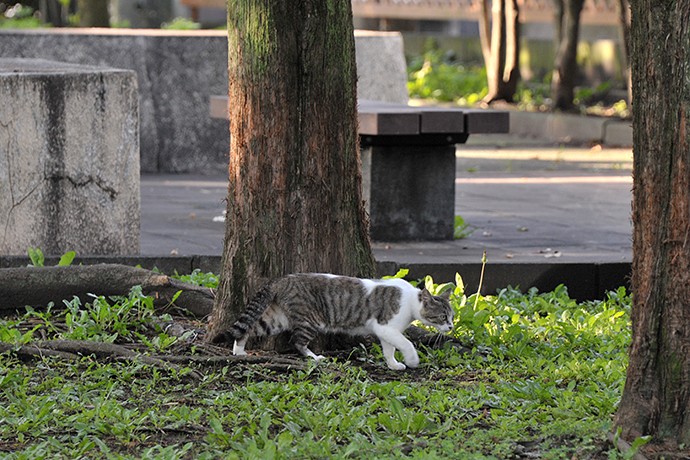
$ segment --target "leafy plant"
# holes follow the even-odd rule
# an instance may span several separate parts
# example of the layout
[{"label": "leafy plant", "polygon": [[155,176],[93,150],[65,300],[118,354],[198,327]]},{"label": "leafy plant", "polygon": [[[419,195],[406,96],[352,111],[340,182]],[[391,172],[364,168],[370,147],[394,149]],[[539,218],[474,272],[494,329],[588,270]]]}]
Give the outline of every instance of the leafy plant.
[{"label": "leafy plant", "polygon": [[181,17],[175,17],[172,21],[161,24],[161,29],[176,30],[197,30],[201,28],[201,24],[193,21],[187,18]]},{"label": "leafy plant", "polygon": [[[31,265],[35,267],[41,267],[45,266],[45,256],[40,248],[33,248],[29,247],[27,251],[31,262]],[[71,265],[76,255],[76,251],[69,251],[63,254],[58,262],[57,266],[67,266]]]},{"label": "leafy plant", "polygon": [[31,264],[36,267],[43,267],[45,264],[45,258],[43,253],[40,248],[33,248],[29,247],[28,250],[28,255],[31,261]]},{"label": "leafy plant", "polygon": [[[40,19],[34,16],[34,9],[28,6],[18,3],[8,8],[3,12],[0,8],[0,28],[32,28],[45,27],[46,25],[42,23]],[[0,6],[4,6],[1,3]]]},{"label": "leafy plant", "polygon": [[445,59],[439,50],[432,50],[427,52],[422,56],[413,60],[408,68],[408,91],[411,97],[431,99],[438,101],[450,101],[457,102],[463,105],[471,105],[477,103],[486,95],[488,90],[485,70],[481,67],[469,68]]},{"label": "leafy plant", "polygon": [[203,272],[199,269],[194,269],[191,274],[185,275],[180,275],[176,273],[174,277],[184,282],[214,289],[218,287],[219,280],[218,275],[210,272]]},{"label": "leafy plant", "polygon": [[474,232],[475,228],[466,223],[463,217],[457,214],[454,218],[454,233],[453,235],[454,239],[461,239],[465,238],[469,236]]}]

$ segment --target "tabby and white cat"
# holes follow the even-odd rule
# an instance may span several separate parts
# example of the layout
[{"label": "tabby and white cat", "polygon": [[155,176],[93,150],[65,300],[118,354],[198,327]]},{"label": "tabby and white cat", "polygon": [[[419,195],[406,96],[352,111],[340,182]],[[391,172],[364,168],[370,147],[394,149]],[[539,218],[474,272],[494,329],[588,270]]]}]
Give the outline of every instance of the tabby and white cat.
[{"label": "tabby and white cat", "polygon": [[[218,342],[234,340],[233,355],[246,355],[244,348],[249,337],[271,336],[284,331],[292,331],[292,342],[299,352],[316,360],[324,359],[314,353],[307,347],[318,332],[336,332],[354,335],[375,335],[381,342],[383,353],[389,368],[396,370],[418,367],[419,359],[415,346],[401,333],[415,320],[420,320],[423,324],[434,327],[441,332],[448,332],[453,326],[453,311],[446,297],[432,296],[427,289],[418,289],[402,279],[372,280],[325,274],[293,274],[273,281],[258,291],[230,330],[216,338]],[[398,362],[394,356],[396,348],[402,352],[405,364]]]}]

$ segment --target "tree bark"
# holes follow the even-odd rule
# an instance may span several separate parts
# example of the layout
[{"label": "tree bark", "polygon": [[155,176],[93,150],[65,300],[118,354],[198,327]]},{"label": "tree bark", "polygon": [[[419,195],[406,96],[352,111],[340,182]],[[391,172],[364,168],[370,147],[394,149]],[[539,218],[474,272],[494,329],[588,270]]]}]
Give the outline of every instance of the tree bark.
[{"label": "tree bark", "polygon": [[651,435],[656,442],[688,445],[690,441],[690,147],[690,0],[660,2],[649,0],[632,1],[631,62],[634,100],[633,121],[634,164],[633,207],[633,274],[632,340],[626,383],[614,424],[622,429],[622,437],[630,442],[641,435]]},{"label": "tree bark", "polygon": [[556,29],[560,31],[561,35],[558,41],[559,45],[557,50],[552,81],[552,89],[553,107],[558,110],[569,111],[574,109],[574,91],[578,69],[577,58],[577,49],[579,38],[580,16],[585,0],[563,0],[562,23],[557,25]]},{"label": "tree bark", "polygon": [[481,4],[481,18],[479,22],[480,38],[484,60],[487,71],[488,92],[483,102],[489,103],[500,100],[512,102],[520,79],[519,64],[519,43],[520,39],[519,18],[519,8],[516,0],[496,0],[492,2],[491,14],[492,20],[489,19],[489,0],[483,0]]},{"label": "tree bark", "polygon": [[362,203],[360,161],[357,136],[355,51],[350,1],[338,0],[229,0],[228,5],[230,130],[231,136],[226,230],[220,284],[209,327],[208,340],[212,340],[229,327],[252,295],[264,281],[293,272],[324,272],[360,276],[373,276],[375,268],[368,235],[368,224]]},{"label": "tree bark", "polygon": [[108,8],[109,0],[78,0],[79,25],[82,27],[110,27],[110,20]]},{"label": "tree bark", "polygon": [[44,306],[51,302],[59,303],[64,299],[72,299],[75,295],[84,301],[89,301],[89,293],[107,296],[116,295],[128,295],[133,286],[141,285],[143,293],[153,296],[158,303],[169,304],[178,291],[183,291],[175,301],[175,305],[185,309],[200,318],[210,313],[214,297],[213,292],[209,289],[181,282],[164,275],[147,270],[114,264],[100,264],[89,266],[75,266],[37,267],[9,268],[0,269],[0,311],[12,311],[27,305],[36,306]]}]

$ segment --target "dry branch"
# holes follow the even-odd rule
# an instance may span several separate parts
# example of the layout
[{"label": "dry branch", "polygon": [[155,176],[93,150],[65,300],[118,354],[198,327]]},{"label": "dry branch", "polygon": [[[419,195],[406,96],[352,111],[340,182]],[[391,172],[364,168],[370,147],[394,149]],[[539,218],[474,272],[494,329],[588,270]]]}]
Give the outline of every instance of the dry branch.
[{"label": "dry branch", "polygon": [[[13,353],[21,359],[38,359],[49,356],[75,362],[84,356],[92,356],[98,360],[114,360],[138,362],[168,371],[180,371],[183,365],[227,366],[239,364],[262,365],[273,370],[285,372],[292,370],[302,370],[306,368],[304,360],[272,355],[254,356],[215,355],[209,356],[185,355],[166,355],[148,356],[118,344],[75,340],[50,340],[21,345],[0,342],[0,353]],[[201,373],[193,372],[191,377],[200,378]]]},{"label": "dry branch", "polygon": [[182,292],[175,302],[176,306],[183,308],[196,317],[205,317],[211,312],[214,296],[212,290],[183,282],[148,270],[115,264],[99,264],[88,266],[0,268],[0,312],[14,310],[29,305],[36,307],[44,306],[51,302],[58,304],[63,300],[77,297],[87,302],[90,294],[109,296],[116,295],[127,295],[133,286],[141,285],[144,293],[155,297],[157,305],[164,306],[169,304],[177,292]]}]

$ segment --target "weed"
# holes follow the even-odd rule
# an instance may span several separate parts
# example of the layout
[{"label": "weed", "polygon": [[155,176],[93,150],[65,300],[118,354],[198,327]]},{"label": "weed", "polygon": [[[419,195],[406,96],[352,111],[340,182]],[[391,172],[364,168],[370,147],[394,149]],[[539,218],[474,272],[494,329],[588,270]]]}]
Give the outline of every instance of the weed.
[{"label": "weed", "polygon": [[466,238],[474,232],[475,228],[466,223],[463,217],[457,214],[454,219],[454,233],[453,235],[454,239],[461,239]]}]

